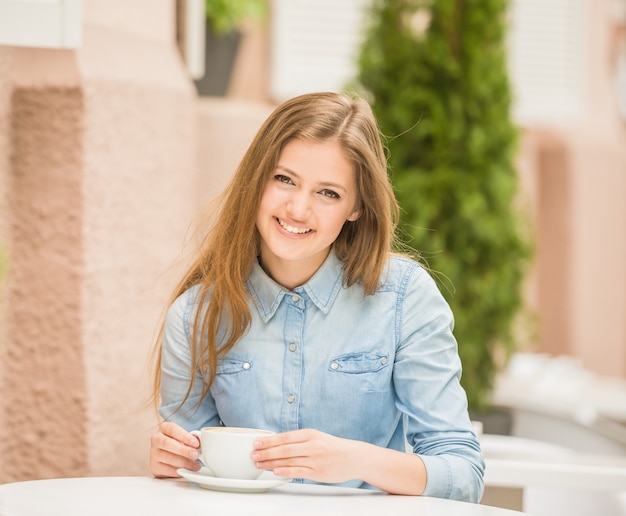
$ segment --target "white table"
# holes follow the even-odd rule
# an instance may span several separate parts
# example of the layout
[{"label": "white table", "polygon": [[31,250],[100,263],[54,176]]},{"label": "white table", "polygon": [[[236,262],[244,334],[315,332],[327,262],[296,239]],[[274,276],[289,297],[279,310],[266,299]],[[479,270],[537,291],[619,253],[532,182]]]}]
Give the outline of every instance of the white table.
[{"label": "white table", "polygon": [[250,494],[218,492],[200,488],[195,484],[182,480],[162,480],[145,477],[94,477],[27,481],[0,485],[0,515],[5,516],[170,516],[179,514],[187,516],[215,514],[256,516],[299,515],[332,516],[337,515],[382,516],[386,515],[455,516],[515,516],[523,513],[488,506],[424,497],[397,496],[364,490],[310,485],[287,484],[271,489],[267,493]]}]

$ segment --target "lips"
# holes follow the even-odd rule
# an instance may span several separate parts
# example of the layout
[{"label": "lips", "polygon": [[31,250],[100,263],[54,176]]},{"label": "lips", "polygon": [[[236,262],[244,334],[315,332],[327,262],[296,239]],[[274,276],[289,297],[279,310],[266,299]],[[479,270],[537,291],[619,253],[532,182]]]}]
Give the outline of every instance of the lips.
[{"label": "lips", "polygon": [[275,219],[281,227],[282,228],[286,231],[293,234],[300,235],[309,233],[313,231],[312,229],[308,228],[300,228],[292,226],[286,223],[280,219],[276,217],[275,218]]}]

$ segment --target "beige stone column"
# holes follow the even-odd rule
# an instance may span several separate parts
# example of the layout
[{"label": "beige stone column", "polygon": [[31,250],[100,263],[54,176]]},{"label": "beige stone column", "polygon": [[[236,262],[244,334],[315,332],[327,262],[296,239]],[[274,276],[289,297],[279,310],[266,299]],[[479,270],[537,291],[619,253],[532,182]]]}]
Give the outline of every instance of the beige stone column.
[{"label": "beige stone column", "polygon": [[[19,48],[14,51],[13,83],[8,100],[6,144],[9,149],[6,176],[9,239],[2,241],[7,260],[6,331],[4,345],[4,380],[2,402],[7,413],[2,454],[7,463],[2,472],[10,478],[27,478],[36,470],[40,476],[52,476],[62,471],[87,472],[87,447],[84,354],[82,339],[81,286],[83,266],[82,212],[84,101],[72,52]],[[46,71],[46,82],[42,85],[29,70],[38,66]],[[59,453],[73,448],[78,453]]]},{"label": "beige stone column", "polygon": [[195,93],[174,44],[174,0],[84,0],[84,44],[77,51],[0,47],[0,237],[9,264],[4,281],[3,324],[0,342],[0,481],[79,475],[147,474],[149,438],[157,420],[147,404],[150,379],[148,358],[159,318],[175,278],[170,267],[179,255],[185,231],[197,207],[195,160]]}]

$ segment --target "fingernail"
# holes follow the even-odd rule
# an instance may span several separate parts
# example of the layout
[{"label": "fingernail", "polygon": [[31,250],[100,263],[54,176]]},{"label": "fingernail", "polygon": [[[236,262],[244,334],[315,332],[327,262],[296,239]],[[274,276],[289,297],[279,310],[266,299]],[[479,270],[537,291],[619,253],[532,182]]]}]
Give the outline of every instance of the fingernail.
[{"label": "fingernail", "polygon": [[251,456],[252,460],[254,461],[258,461],[260,458],[260,454],[258,453],[253,453]]},{"label": "fingernail", "polygon": [[195,450],[193,450],[189,452],[189,457],[194,460],[198,459],[199,455],[197,451]]}]

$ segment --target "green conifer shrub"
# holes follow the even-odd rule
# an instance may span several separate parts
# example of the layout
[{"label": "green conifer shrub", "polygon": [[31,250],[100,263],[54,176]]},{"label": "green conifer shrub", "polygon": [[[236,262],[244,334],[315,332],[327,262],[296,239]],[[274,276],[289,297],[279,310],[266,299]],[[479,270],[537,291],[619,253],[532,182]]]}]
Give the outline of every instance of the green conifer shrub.
[{"label": "green conifer shrub", "polygon": [[392,180],[403,212],[400,226],[408,245],[421,253],[437,280],[455,315],[455,332],[463,365],[462,383],[468,394],[470,410],[488,409],[496,372],[518,344],[514,329],[516,318],[523,309],[522,284],[531,253],[525,218],[518,208],[517,177],[515,165],[517,130],[510,117],[512,95],[508,76],[505,41],[507,0],[375,0],[369,27],[359,58],[358,86],[371,102],[387,143]]}]

